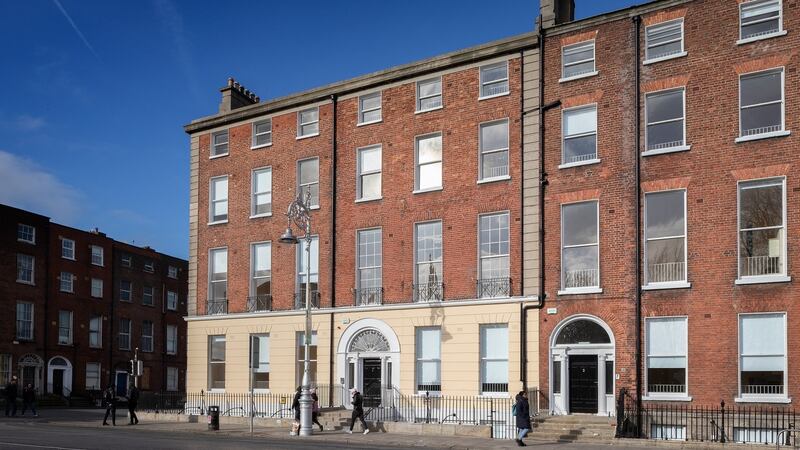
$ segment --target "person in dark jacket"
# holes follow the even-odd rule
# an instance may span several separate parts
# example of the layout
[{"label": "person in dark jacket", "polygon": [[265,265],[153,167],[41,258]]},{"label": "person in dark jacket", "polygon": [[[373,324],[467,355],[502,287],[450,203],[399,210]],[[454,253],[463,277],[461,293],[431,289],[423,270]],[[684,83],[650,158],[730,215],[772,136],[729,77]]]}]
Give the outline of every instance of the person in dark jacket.
[{"label": "person in dark jacket", "polygon": [[23,388],[23,395],[22,393],[23,400],[23,404],[22,415],[24,416],[27,409],[30,408],[34,416],[35,417],[39,417],[35,407],[36,393],[33,385],[30,383]]},{"label": "person in dark jacket", "polygon": [[356,419],[359,419],[361,423],[364,430],[362,434],[368,434],[369,430],[368,426],[364,418],[363,401],[363,397],[356,388],[351,389],[353,410],[351,418],[349,430],[347,432],[351,435]]},{"label": "person in dark jacket", "polygon": [[6,401],[5,416],[9,416],[9,412],[11,411],[11,416],[14,417],[16,416],[17,407],[16,400],[18,396],[18,390],[17,377],[12,375],[11,381],[5,386],[5,397]]},{"label": "person in dark jacket", "polygon": [[515,412],[516,414],[516,426],[519,431],[516,441],[518,446],[527,446],[522,440],[531,429],[530,410],[529,402],[527,396],[527,392],[521,391],[515,396],[516,406]]},{"label": "person in dark jacket", "polygon": [[300,422],[300,404],[301,392],[301,388],[302,387],[298,386],[295,393],[291,407],[294,411],[294,417],[296,421]]},{"label": "person in dark jacket", "polygon": [[134,385],[129,389],[128,402],[129,418],[130,420],[129,425],[135,425],[139,423],[139,421],[135,411],[136,410],[139,397],[140,393],[139,389]]},{"label": "person in dark jacket", "polygon": [[319,426],[320,431],[323,431],[323,425],[319,422],[320,408],[318,396],[315,389],[311,389],[312,405],[312,423]]},{"label": "person in dark jacket", "polygon": [[116,423],[116,413],[117,399],[115,389],[113,385],[109,385],[103,394],[103,401],[106,408],[105,416],[103,421],[103,425],[106,426],[108,425],[107,420],[110,414],[112,419],[112,423],[115,427]]}]

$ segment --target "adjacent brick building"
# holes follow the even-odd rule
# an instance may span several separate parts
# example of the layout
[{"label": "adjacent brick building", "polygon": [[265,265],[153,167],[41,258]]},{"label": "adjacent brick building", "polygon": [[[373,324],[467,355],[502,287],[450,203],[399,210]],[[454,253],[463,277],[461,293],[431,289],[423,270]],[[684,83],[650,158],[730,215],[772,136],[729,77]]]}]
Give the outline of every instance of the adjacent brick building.
[{"label": "adjacent brick building", "polygon": [[[1,239],[0,260],[7,268],[0,277],[0,299],[10,318],[0,345],[0,384],[4,385],[11,375],[17,375],[24,384],[31,383],[42,393],[50,393],[67,397],[82,396],[101,389],[112,381],[122,393],[127,387],[133,349],[140,348],[139,356],[144,362],[144,374],[138,379],[142,390],[182,390],[185,381],[185,323],[182,318],[186,310],[186,261],[143,248],[117,242],[96,230],[87,232],[51,222],[49,218],[0,204]],[[130,320],[128,332],[121,335],[120,322]],[[132,288],[127,294],[121,283],[131,283]]]}]

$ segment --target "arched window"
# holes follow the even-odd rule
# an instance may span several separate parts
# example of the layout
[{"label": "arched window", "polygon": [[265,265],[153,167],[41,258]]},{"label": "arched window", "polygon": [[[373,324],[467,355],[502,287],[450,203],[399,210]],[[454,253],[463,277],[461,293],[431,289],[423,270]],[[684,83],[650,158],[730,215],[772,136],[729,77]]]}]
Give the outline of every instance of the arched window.
[{"label": "arched window", "polygon": [[601,325],[593,321],[584,319],[580,320],[576,320],[564,326],[557,337],[555,345],[581,344],[610,344],[611,342],[609,335]]},{"label": "arched window", "polygon": [[386,338],[379,332],[373,329],[368,329],[360,332],[352,339],[349,350],[351,352],[386,352],[390,351],[390,347]]},{"label": "arched window", "polygon": [[68,363],[63,358],[59,357],[55,357],[50,361],[50,365],[53,366],[68,366]]}]

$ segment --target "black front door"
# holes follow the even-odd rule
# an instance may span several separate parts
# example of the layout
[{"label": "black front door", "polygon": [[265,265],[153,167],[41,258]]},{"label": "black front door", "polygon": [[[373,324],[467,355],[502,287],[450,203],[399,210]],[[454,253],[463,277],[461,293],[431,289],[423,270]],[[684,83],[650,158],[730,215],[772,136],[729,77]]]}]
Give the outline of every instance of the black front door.
[{"label": "black front door", "polygon": [[364,407],[374,407],[379,405],[381,401],[381,360],[378,358],[363,359],[363,370],[362,374]]},{"label": "black front door", "polygon": [[53,393],[59,395],[63,395],[63,381],[64,369],[53,369],[53,379],[52,383],[53,389]]},{"label": "black front door", "polygon": [[598,360],[596,355],[569,355],[569,413],[591,413],[596,414],[598,411]]}]

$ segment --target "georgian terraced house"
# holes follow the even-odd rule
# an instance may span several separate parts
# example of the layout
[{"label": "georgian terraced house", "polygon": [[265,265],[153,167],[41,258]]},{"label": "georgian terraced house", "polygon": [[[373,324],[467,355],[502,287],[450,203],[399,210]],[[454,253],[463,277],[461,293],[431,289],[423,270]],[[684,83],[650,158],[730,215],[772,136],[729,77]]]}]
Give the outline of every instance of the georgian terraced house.
[{"label": "georgian terraced house", "polygon": [[[223,89],[219,113],[190,122],[191,182],[187,390],[243,392],[251,387],[288,393],[301,381],[304,282],[310,276],[314,305],[311,355],[314,383],[358,387],[378,402],[384,385],[408,393],[508,396],[522,388],[539,388],[551,413],[613,415],[622,389],[651,404],[789,404],[800,393],[795,354],[800,342],[795,316],[800,314],[794,257],[799,254],[797,138],[798,120],[798,0],[662,0],[575,21],[572,1],[543,0],[538,31],[265,102],[231,79]],[[277,242],[286,225],[285,210],[298,194],[307,192],[312,198],[312,263],[306,268],[302,243],[295,248]]]}]

